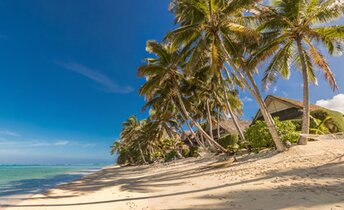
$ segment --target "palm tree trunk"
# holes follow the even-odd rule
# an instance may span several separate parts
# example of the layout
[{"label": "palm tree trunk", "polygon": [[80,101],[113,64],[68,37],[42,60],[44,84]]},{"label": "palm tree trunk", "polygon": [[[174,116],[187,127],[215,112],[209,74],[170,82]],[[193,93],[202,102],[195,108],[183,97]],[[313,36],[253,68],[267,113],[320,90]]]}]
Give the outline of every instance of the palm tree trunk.
[{"label": "palm tree trunk", "polygon": [[283,144],[278,134],[275,123],[266,105],[261,96],[259,89],[254,80],[251,74],[247,73],[248,77],[257,95],[256,99],[260,105],[260,110],[266,123],[271,135],[276,147],[277,151],[282,152],[286,150],[286,148]]},{"label": "palm tree trunk", "polygon": [[198,129],[201,134],[203,134],[206,139],[213,143],[216,147],[218,149],[222,152],[225,153],[227,153],[227,150],[224,148],[208,135],[203,129],[189,114],[186,109],[183,101],[181,96],[179,92],[177,92],[177,96],[180,103],[180,105],[184,114],[189,121]]},{"label": "palm tree trunk", "polygon": [[209,101],[208,99],[206,103],[207,111],[208,118],[209,128],[209,133],[211,138],[214,139],[213,132],[212,119],[209,105]]},{"label": "palm tree trunk", "polygon": [[[231,65],[233,69],[243,82],[248,89],[252,95],[256,100],[258,103],[260,107],[261,112],[269,130],[271,134],[273,140],[276,147],[277,151],[282,152],[286,150],[286,148],[283,144],[277,132],[277,130],[273,120],[272,119],[271,115],[268,111],[266,105],[261,96],[258,88],[255,84],[252,75],[249,74],[244,72],[245,74],[250,80],[255,90],[255,92],[240,71],[236,67],[236,65],[231,62],[231,58],[224,45],[222,41],[221,40],[221,45],[226,56],[227,62]],[[229,75],[228,70],[225,67],[227,75],[228,77]]]},{"label": "palm tree trunk", "polygon": [[[302,130],[302,134],[309,134],[310,120],[310,108],[309,89],[309,82],[308,73],[305,61],[304,53],[303,51],[301,39],[297,39],[297,43],[298,51],[300,58],[302,68],[303,84],[303,113]],[[307,141],[307,137],[301,137],[298,143],[300,145],[306,145],[308,140]]]},{"label": "palm tree trunk", "polygon": [[[206,140],[205,142],[204,136],[199,132],[196,134],[200,136],[200,139],[204,146],[205,145],[207,141],[208,145],[211,145],[210,141]],[[201,125],[201,119],[199,119],[198,124]]]},{"label": "palm tree trunk", "polygon": [[139,149],[142,159],[145,165],[146,163],[147,165],[147,163],[144,156],[141,146],[140,142],[139,144]]},{"label": "palm tree trunk", "polygon": [[201,140],[204,146],[205,143],[203,135],[199,133],[198,135],[199,135]]},{"label": "palm tree trunk", "polygon": [[[193,143],[189,137],[190,136],[186,136],[187,139],[192,147],[193,145],[194,147]],[[186,135],[186,133],[184,129],[183,130],[182,126],[180,126],[180,129],[183,135],[184,133]],[[190,130],[190,132],[191,132],[191,131]]]},{"label": "palm tree trunk", "polygon": [[220,113],[218,109],[217,112],[217,138],[220,139]]},{"label": "palm tree trunk", "polygon": [[176,107],[179,113],[185,121],[186,125],[188,126],[189,130],[194,137],[195,137],[196,141],[200,146],[205,147],[205,145],[201,143],[197,136],[190,125],[187,120],[188,120],[187,118],[179,108],[176,102],[172,99],[172,102]]},{"label": "palm tree trunk", "polygon": [[195,137],[196,141],[200,146],[205,147],[205,146],[199,139],[197,135],[197,133],[196,135],[192,128],[190,124],[186,121],[186,123],[190,131],[194,137]]},{"label": "palm tree trunk", "polygon": [[[221,76],[222,82],[222,86],[224,90],[224,92],[227,108],[230,115],[238,132],[241,139],[243,142],[245,139],[245,137],[239,123],[237,118],[233,111],[229,102],[228,96],[226,91],[225,90],[225,85],[224,81],[222,77],[222,74]],[[230,74],[226,75],[229,76],[229,75]]]}]

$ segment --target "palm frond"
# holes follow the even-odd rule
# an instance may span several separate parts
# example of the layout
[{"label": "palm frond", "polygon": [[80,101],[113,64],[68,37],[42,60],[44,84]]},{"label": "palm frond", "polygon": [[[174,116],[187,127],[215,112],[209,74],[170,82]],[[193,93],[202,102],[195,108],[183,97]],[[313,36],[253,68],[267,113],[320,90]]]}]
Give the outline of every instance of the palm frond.
[{"label": "palm frond", "polygon": [[310,23],[326,23],[342,16],[344,12],[344,2],[340,0],[325,0],[323,1],[319,1],[319,3],[316,8],[313,9],[311,13],[308,14],[306,19],[304,20],[304,24],[306,25]]},{"label": "palm frond", "polygon": [[166,71],[162,66],[156,65],[144,65],[140,67],[139,67],[137,71],[137,75],[140,77],[148,77],[153,76],[155,75],[163,72]]},{"label": "palm frond", "polygon": [[260,36],[259,31],[258,33],[255,29],[248,27],[247,27],[243,25],[232,22],[227,22],[223,27],[229,31],[226,33],[233,33],[239,36],[245,37],[249,37],[247,38],[258,40],[259,36]]},{"label": "palm frond", "polygon": [[275,82],[276,76],[277,78],[277,73],[280,73],[284,78],[288,79],[290,75],[290,62],[292,57],[293,49],[292,51],[293,42],[291,41],[285,45],[278,50],[270,62],[269,66],[267,68],[264,73],[263,80],[262,78],[264,88],[267,88],[271,83]]},{"label": "palm frond", "polygon": [[167,49],[164,49],[163,45],[162,45],[155,41],[151,40],[150,40],[148,41],[147,42],[146,47],[146,51],[150,53],[154,53],[156,55],[160,57],[165,61],[163,62],[168,62],[168,56],[166,50]]},{"label": "palm frond", "polygon": [[225,14],[231,14],[236,13],[241,10],[243,11],[249,9],[249,8],[254,6],[255,3],[259,2],[259,0],[232,0],[226,5],[228,6],[223,7],[222,12]]},{"label": "palm frond", "polygon": [[317,64],[317,66],[321,68],[324,73],[325,78],[329,83],[331,87],[333,90],[334,91],[338,89],[334,75],[329,66],[326,60],[322,54],[309,42],[308,43],[311,49],[309,49],[311,57],[312,57],[315,64]]},{"label": "palm frond", "polygon": [[286,37],[280,36],[281,37],[277,37],[272,41],[264,46],[263,46],[259,48],[252,54],[248,60],[248,64],[247,62],[249,68],[254,68],[261,63],[271,56],[279,49],[281,43],[282,44],[284,42]]},{"label": "palm frond", "polygon": [[[313,66],[313,62],[312,57],[308,54],[306,50],[303,50],[304,58],[305,58],[305,62],[308,74],[308,77],[309,79],[313,84],[318,85],[317,77],[316,77]],[[297,60],[300,62],[298,62],[301,67],[300,59]],[[309,84],[305,84],[303,85],[307,85]]]}]

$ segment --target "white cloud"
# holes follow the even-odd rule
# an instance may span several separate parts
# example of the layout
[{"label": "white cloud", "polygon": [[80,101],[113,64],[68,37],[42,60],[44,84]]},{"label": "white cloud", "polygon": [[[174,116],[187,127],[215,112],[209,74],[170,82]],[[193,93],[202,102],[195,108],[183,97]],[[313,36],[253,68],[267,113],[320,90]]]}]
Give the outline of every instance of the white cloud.
[{"label": "white cloud", "polygon": [[65,140],[61,141],[58,141],[53,144],[55,146],[65,146],[69,144],[71,142],[67,141],[63,141]]},{"label": "white cloud", "polygon": [[97,83],[101,85],[106,92],[117,93],[123,93],[121,94],[130,93],[134,91],[134,89],[130,86],[120,86],[106,75],[102,74],[95,70],[77,63],[75,62],[71,62],[67,63],[58,61],[55,61],[55,63],[64,68],[70,71],[72,71],[92,80]]},{"label": "white cloud", "polygon": [[344,114],[344,94],[339,94],[330,99],[325,99],[319,100],[316,102],[316,106],[317,105],[333,110],[341,112]]},{"label": "white cloud", "polygon": [[66,147],[64,146],[72,147],[76,147],[89,148],[96,147],[96,144],[87,142],[85,143],[76,141],[60,140],[56,141],[38,140],[19,140],[13,141],[15,140],[9,140],[4,138],[0,138],[0,146],[14,146],[20,148],[26,148],[45,147]]},{"label": "white cloud", "polygon": [[28,147],[43,147],[60,146],[65,146],[71,143],[72,142],[63,140],[53,142],[47,141],[35,140],[31,140],[33,141],[28,141],[24,144]]},{"label": "white cloud", "polygon": [[0,130],[0,135],[3,135],[15,137],[19,137],[22,136],[18,133],[6,130]]},{"label": "white cloud", "polygon": [[275,86],[272,91],[273,94],[275,94],[278,90],[277,86]]},{"label": "white cloud", "polygon": [[242,101],[245,102],[251,102],[254,100],[252,98],[245,96],[243,99],[242,97]]}]

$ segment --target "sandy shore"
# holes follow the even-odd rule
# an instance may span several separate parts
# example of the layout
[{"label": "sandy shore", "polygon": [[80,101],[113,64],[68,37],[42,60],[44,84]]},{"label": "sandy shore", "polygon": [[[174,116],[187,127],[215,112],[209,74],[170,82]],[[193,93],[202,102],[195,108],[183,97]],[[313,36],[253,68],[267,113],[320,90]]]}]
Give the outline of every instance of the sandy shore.
[{"label": "sandy shore", "polygon": [[79,209],[168,209],[314,209],[344,209],[344,140],[329,140],[325,141],[311,142],[306,146],[295,146],[287,152],[280,154],[269,152],[240,157],[234,164],[222,157],[208,157],[196,159],[187,159],[168,164],[137,167],[109,167],[76,181],[62,185],[43,194],[35,195],[18,204],[11,206],[9,210],[25,209],[36,210],[46,209],[50,210]]}]

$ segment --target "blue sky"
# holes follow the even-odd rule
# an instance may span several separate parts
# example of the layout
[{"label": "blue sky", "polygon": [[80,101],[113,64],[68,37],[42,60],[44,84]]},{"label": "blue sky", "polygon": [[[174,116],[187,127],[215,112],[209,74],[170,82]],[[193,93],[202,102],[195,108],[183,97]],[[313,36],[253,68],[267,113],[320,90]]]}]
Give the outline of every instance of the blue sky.
[{"label": "blue sky", "polygon": [[[148,39],[161,40],[165,32],[173,28],[173,17],[167,10],[169,0],[130,0],[122,1],[100,0],[15,0],[1,0],[0,6],[0,163],[79,163],[110,162],[114,160],[109,154],[109,147],[114,139],[118,138],[122,122],[133,113],[144,118],[141,108],[144,103],[143,98],[138,96],[137,91],[144,80],[136,77],[136,70],[147,56],[144,45]],[[344,85],[343,57],[329,59],[341,89],[334,94],[320,76],[319,87],[312,87],[312,103],[324,99],[330,99],[334,96],[344,92]],[[299,72],[294,72],[289,82],[281,80],[265,94],[272,93],[301,100],[302,94],[300,86],[301,82]],[[246,92],[242,97],[245,102],[244,118],[250,119],[258,108]]]}]

